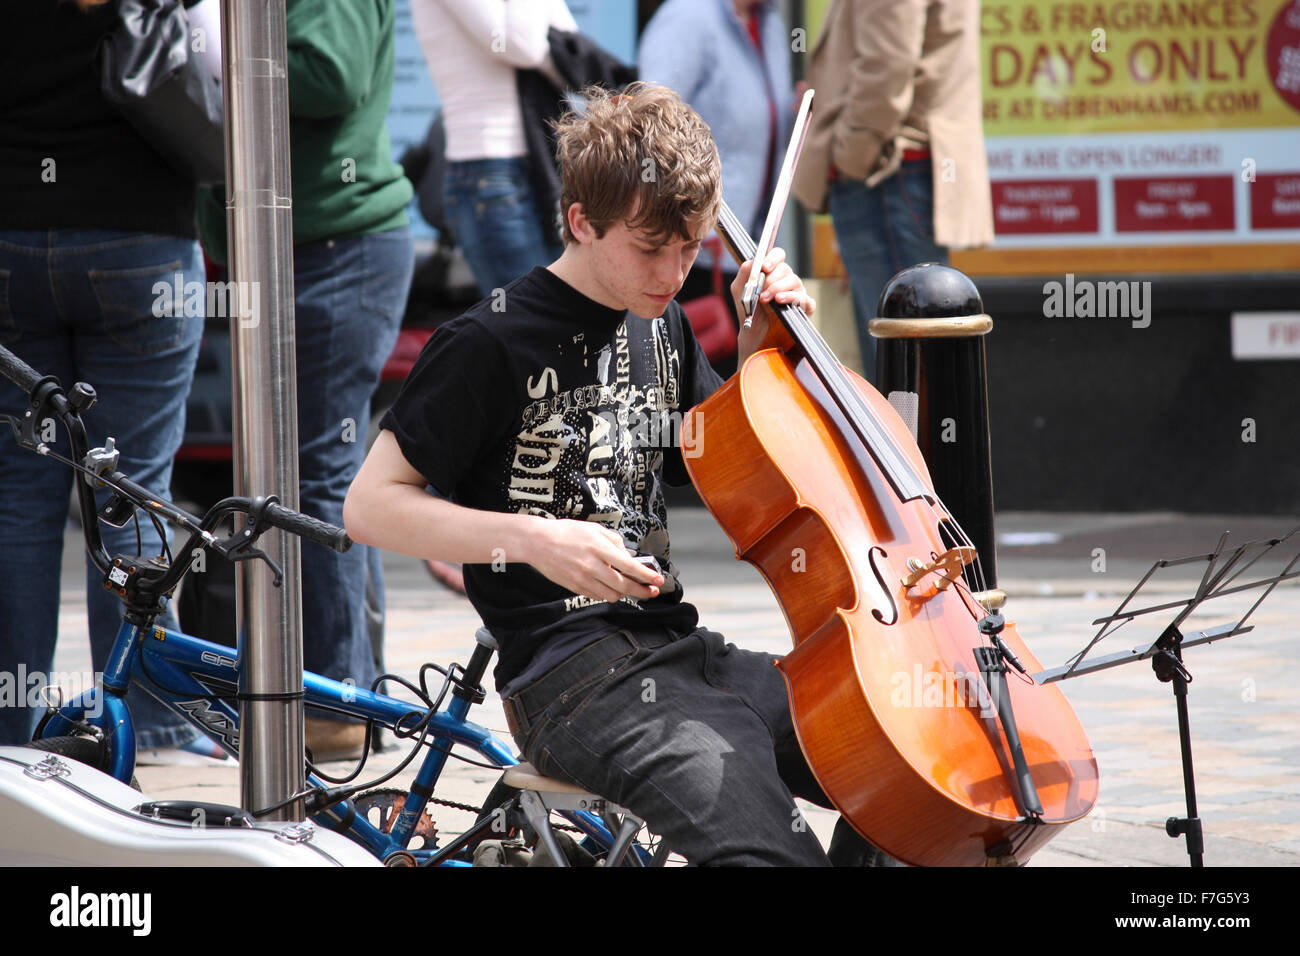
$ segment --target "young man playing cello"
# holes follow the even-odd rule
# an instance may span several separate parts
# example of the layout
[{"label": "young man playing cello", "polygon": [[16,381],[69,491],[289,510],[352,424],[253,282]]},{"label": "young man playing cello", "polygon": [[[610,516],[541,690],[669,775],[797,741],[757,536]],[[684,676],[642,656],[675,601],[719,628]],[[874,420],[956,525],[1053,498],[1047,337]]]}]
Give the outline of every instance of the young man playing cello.
[{"label": "young man playing cello", "polygon": [[[591,90],[584,113],[565,116],[558,130],[565,250],[558,260],[511,283],[437,331],[416,364],[347,498],[344,521],[355,540],[419,557],[463,562],[469,597],[500,643],[496,679],[518,746],[541,773],[573,781],[632,810],[693,864],[825,865],[829,858],[799,816],[791,793],[828,806],[802,755],[791,722],[784,682],[769,655],[740,650],[699,625],[671,562],[661,481],[686,482],[681,449],[660,441],[663,421],[678,422],[720,385],[673,299],[719,212],[720,162],[707,126],[672,91],[637,84],[622,96]],[[766,258],[763,304],[737,343],[742,364],[764,338],[773,300],[815,308],[778,248]],[[831,853],[858,862],[864,844],[841,820]],[[744,264],[731,290],[737,299],[753,263]],[[451,500],[428,495],[430,484]]]}]

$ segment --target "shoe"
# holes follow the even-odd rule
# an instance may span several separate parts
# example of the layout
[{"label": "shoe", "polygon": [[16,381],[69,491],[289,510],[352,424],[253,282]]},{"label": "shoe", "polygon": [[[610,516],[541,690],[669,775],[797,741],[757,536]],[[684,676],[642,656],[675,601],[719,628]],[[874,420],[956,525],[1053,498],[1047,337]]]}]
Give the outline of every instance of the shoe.
[{"label": "shoe", "polygon": [[146,749],[138,749],[135,762],[141,766],[211,766],[236,763],[222,747],[206,737],[199,735],[184,743],[173,747]]},{"label": "shoe", "polygon": [[836,867],[904,867],[908,865],[893,858],[864,839],[842,818],[837,822],[827,854],[832,865]]},{"label": "shoe", "polygon": [[313,761],[317,763],[341,760],[357,760],[364,754],[366,731],[365,724],[349,723],[319,718],[305,717],[305,734],[306,744],[312,753]]},{"label": "shoe", "polygon": [[432,578],[438,583],[455,593],[465,596],[466,592],[462,565],[429,559],[425,559],[424,564]]}]

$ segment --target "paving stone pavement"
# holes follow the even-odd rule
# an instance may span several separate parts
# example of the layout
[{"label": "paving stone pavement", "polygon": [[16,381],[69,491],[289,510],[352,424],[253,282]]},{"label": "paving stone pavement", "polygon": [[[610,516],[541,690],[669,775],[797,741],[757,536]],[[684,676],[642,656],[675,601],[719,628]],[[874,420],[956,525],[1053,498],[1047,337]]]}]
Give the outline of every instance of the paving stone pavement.
[{"label": "paving stone pavement", "polygon": [[[1184,652],[1192,677],[1189,700],[1199,812],[1204,822],[1207,866],[1291,866],[1300,864],[1300,588],[1295,580],[1277,588],[1252,617],[1253,632]],[[1044,667],[1060,666],[1097,631],[1091,621],[1113,610],[1155,560],[1212,550],[1222,532],[1231,529],[1230,543],[1282,536],[1297,524],[1295,517],[1219,517],[1149,514],[1016,514],[999,515],[998,583],[1010,595],[1005,612]],[[1101,772],[1100,802],[1089,817],[1067,828],[1030,861],[1036,867],[1186,866],[1185,843],[1165,835],[1164,820],[1185,813],[1176,714],[1170,685],[1161,684],[1141,661],[1073,679],[1062,685],[1090,738]],[[729,542],[706,511],[689,508],[672,510],[673,553],[702,621],[744,647],[780,654],[789,648],[785,627],[774,598],[756,570],[733,559]],[[418,561],[387,554],[387,669],[411,678],[425,661],[447,664],[468,659],[478,618],[466,602],[433,584]],[[234,766],[140,767],[137,777],[149,796],[239,803],[238,771]],[[66,552],[57,670],[88,670],[84,597],[79,587],[80,536],[70,529]],[[438,793],[454,801],[478,805],[498,774],[451,760]],[[1170,601],[1188,596],[1204,568],[1202,564],[1163,569],[1149,584],[1150,592]],[[1127,650],[1158,634],[1174,612],[1169,610],[1141,631],[1137,622],[1106,641],[1099,653]],[[509,741],[499,698],[491,693],[473,718]],[[1182,627],[1186,634],[1241,613],[1258,592],[1218,614],[1197,614]],[[441,833],[457,833],[472,821],[471,814],[439,807],[434,817]],[[807,805],[805,814],[814,831],[827,841],[837,815]],[[392,748],[374,757],[368,770],[394,766],[406,751]]]}]

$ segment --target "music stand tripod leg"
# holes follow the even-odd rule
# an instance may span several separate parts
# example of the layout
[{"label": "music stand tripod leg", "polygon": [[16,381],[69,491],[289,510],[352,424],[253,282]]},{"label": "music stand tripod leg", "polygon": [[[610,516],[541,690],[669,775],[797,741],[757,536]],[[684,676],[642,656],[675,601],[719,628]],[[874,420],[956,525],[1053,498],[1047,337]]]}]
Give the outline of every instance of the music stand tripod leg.
[{"label": "music stand tripod leg", "polygon": [[1204,845],[1202,823],[1198,816],[1195,789],[1187,698],[1187,686],[1192,678],[1183,665],[1180,652],[1181,634],[1172,625],[1159,640],[1164,646],[1152,659],[1152,666],[1159,680],[1172,683],[1176,702],[1187,814],[1185,818],[1171,817],[1166,820],[1166,831],[1173,839],[1185,835],[1190,864],[1194,868],[1203,867]]}]

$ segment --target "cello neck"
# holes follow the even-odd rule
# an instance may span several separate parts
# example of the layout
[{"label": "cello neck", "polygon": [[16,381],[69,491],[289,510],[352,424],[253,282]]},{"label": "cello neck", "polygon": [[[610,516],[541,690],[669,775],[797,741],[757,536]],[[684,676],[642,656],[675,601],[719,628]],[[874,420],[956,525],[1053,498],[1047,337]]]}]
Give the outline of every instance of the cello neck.
[{"label": "cello neck", "polygon": [[[800,306],[774,302],[770,304],[801,353],[847,419],[857,436],[867,448],[902,501],[924,498],[933,499],[933,493],[928,484],[914,469],[906,458],[895,446],[845,375],[841,363]],[[716,229],[732,257],[740,264],[754,257],[757,245],[727,204],[723,201]]]}]

